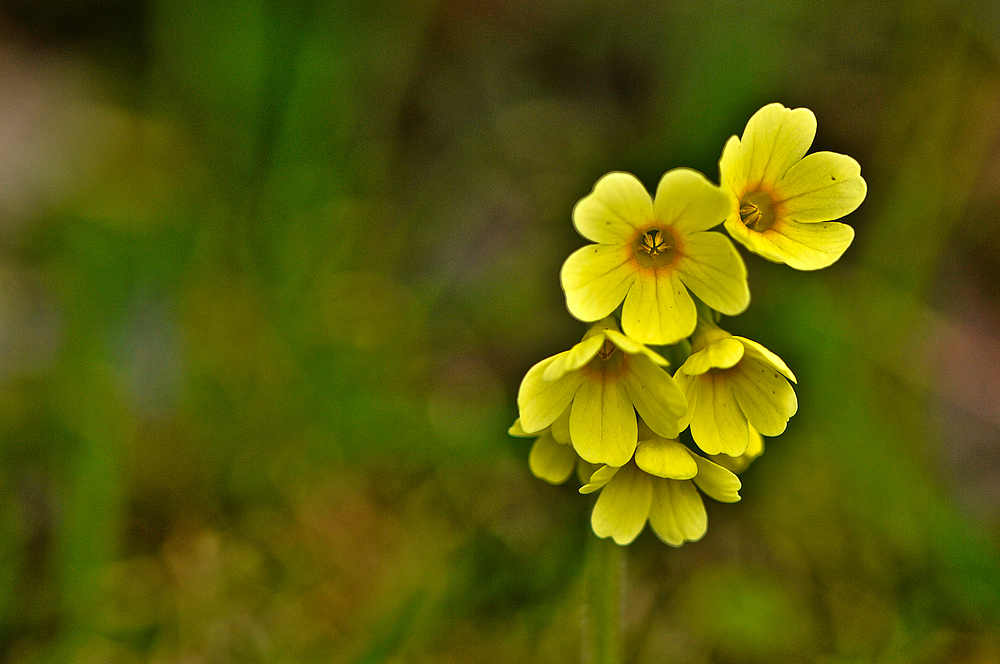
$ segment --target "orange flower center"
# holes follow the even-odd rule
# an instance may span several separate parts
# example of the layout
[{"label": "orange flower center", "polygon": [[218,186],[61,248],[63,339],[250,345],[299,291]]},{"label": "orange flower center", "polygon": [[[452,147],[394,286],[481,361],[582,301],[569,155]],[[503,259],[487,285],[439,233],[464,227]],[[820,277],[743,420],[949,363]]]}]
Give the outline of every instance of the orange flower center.
[{"label": "orange flower center", "polygon": [[639,264],[644,267],[664,267],[669,265],[673,262],[676,251],[676,242],[674,237],[668,230],[660,228],[651,228],[641,233],[636,237],[633,254]]},{"label": "orange flower center", "polygon": [[739,210],[741,222],[749,229],[758,232],[763,232],[772,226],[776,220],[776,216],[771,198],[769,194],[760,191],[746,194],[741,201]]}]

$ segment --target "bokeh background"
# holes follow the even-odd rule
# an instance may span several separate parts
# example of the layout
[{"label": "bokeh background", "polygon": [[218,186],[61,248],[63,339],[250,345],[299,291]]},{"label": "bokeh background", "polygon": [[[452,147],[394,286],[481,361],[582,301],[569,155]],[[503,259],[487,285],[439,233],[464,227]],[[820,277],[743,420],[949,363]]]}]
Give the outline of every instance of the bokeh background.
[{"label": "bokeh background", "polygon": [[709,504],[709,532],[703,541],[672,550],[646,531],[626,552],[622,639],[628,662],[1000,662],[1000,10],[996,3],[915,2],[455,0],[390,1],[4,0],[0,15],[0,658],[9,662],[345,662],[578,662],[581,657],[581,581],[591,499],[532,478],[525,464],[530,441],[508,437],[519,381],[530,365],[575,343],[586,329],[566,313],[557,278],[561,261],[584,242],[571,227],[570,209],[607,170],[631,170],[651,188],[670,167],[691,166],[716,179],[722,144],[765,102],[810,107],[820,121],[815,147],[853,155],[869,185],[868,199],[849,219],[858,237],[841,262],[820,273],[799,273],[747,255],[754,303],[727,326],[782,355],[798,376],[799,414],[744,476],[741,504]]}]

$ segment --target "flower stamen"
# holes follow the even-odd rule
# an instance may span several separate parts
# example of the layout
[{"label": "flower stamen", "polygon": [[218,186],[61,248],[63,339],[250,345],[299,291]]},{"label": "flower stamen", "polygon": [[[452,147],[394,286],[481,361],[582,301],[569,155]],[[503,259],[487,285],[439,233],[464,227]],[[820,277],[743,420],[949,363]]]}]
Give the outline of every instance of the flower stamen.
[{"label": "flower stamen", "polygon": [[614,354],[616,347],[609,339],[605,338],[601,348],[598,352],[598,357],[602,360],[606,361]]},{"label": "flower stamen", "polygon": [[758,221],[761,216],[759,208],[752,204],[748,204],[741,207],[739,211],[741,219],[745,226],[750,226]]},{"label": "flower stamen", "polygon": [[670,230],[662,228],[650,228],[642,232],[634,241],[634,256],[640,266],[644,268],[663,268],[672,264],[675,258],[676,242],[674,234]]},{"label": "flower stamen", "polygon": [[658,229],[652,229],[645,232],[639,248],[648,255],[655,256],[659,253],[667,251],[670,247],[663,235]]},{"label": "flower stamen", "polygon": [[772,226],[776,220],[776,215],[770,195],[757,191],[744,196],[740,204],[739,212],[741,221],[750,231],[763,232]]}]

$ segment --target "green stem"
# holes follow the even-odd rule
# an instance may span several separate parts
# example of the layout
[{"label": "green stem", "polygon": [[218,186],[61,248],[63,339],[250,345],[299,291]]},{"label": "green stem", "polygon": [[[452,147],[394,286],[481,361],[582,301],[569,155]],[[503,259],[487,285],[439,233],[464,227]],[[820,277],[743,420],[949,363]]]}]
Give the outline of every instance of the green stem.
[{"label": "green stem", "polygon": [[587,557],[584,581],[584,614],[583,645],[584,661],[593,664],[621,664],[622,658],[620,619],[624,556],[623,549],[611,540],[588,536]]}]

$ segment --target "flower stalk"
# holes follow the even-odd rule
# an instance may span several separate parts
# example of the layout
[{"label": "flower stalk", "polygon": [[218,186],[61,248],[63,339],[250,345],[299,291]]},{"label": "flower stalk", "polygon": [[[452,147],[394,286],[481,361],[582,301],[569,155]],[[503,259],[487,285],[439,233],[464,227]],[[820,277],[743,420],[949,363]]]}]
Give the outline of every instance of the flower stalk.
[{"label": "flower stalk", "polygon": [[611,540],[588,536],[584,582],[583,661],[592,664],[620,664],[623,660],[620,623],[625,558],[623,548]]},{"label": "flower stalk", "polygon": [[[761,344],[721,328],[720,315],[739,316],[751,304],[746,265],[730,238],[763,258],[800,270],[818,270],[838,261],[854,239],[853,228],[836,220],[858,208],[868,192],[856,160],[830,151],[806,155],[816,133],[816,118],[810,111],[769,104],[753,115],[741,137],[732,136],[723,149],[718,187],[699,172],[681,167],[664,173],[653,197],[635,175],[616,171],[603,176],[572,211],[573,225],[591,243],[571,253],[559,272],[569,314],[591,325],[579,343],[530,367],[516,394],[519,416],[508,432],[513,436],[537,438],[529,451],[529,468],[537,478],[560,485],[576,475],[582,495],[600,492],[590,511],[593,536],[587,538],[583,581],[583,661],[593,664],[619,664],[623,659],[621,627],[625,547],[639,537],[648,523],[653,534],[672,548],[703,538],[709,521],[701,494],[723,503],[739,502],[742,485],[737,475],[764,452],[763,436],[779,436],[798,409],[794,375],[784,361]],[[688,428],[693,445],[679,438]],[[722,224],[729,237],[715,230]]]}]

